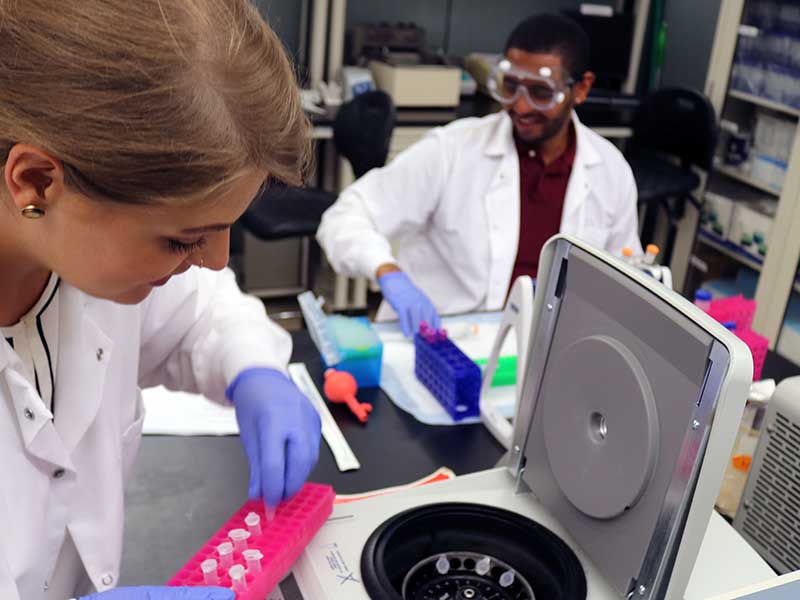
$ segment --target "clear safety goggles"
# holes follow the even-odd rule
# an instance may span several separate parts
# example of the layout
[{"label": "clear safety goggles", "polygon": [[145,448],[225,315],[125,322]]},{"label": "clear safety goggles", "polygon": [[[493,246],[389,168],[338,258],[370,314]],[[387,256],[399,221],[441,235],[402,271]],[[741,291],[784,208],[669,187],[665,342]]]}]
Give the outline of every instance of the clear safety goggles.
[{"label": "clear safety goggles", "polygon": [[503,105],[510,105],[517,101],[520,97],[524,97],[531,106],[539,110],[549,110],[564,102],[568,90],[575,82],[570,78],[560,81],[550,67],[541,67],[537,73],[532,72],[513,65],[508,59],[503,59],[492,69],[488,77],[487,87],[492,97]]}]

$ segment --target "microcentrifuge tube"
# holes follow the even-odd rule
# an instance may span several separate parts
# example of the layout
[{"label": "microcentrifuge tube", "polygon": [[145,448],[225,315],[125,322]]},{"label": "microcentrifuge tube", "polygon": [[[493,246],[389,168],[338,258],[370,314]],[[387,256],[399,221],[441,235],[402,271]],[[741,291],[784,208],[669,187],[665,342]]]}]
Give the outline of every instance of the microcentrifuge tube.
[{"label": "microcentrifuge tube", "polygon": [[263,558],[263,554],[259,550],[255,549],[247,549],[242,554],[246,561],[247,565],[247,571],[250,573],[257,573],[261,571],[261,559]]},{"label": "microcentrifuge tube", "polygon": [[513,571],[508,570],[501,574],[499,579],[499,583],[501,587],[508,587],[512,585],[515,579]]},{"label": "microcentrifuge tube", "polygon": [[246,530],[239,528],[230,531],[228,535],[232,542],[233,542],[234,548],[237,552],[242,552],[248,549],[248,545],[247,541],[251,534]]},{"label": "microcentrifuge tube", "polygon": [[203,579],[205,584],[211,586],[219,585],[219,579],[217,573],[217,561],[214,559],[207,559],[202,562],[200,566],[203,574]]},{"label": "microcentrifuge tube", "polygon": [[227,568],[232,566],[233,562],[233,544],[230,542],[223,542],[217,546],[217,550],[220,558],[220,562],[223,568]]},{"label": "microcentrifuge tube", "polygon": [[435,565],[436,569],[439,574],[444,575],[450,570],[450,562],[445,555],[440,556]]},{"label": "microcentrifuge tube", "polygon": [[259,536],[262,534],[260,522],[261,522],[260,516],[256,512],[251,512],[247,514],[244,520],[247,526],[249,531],[252,536]]},{"label": "microcentrifuge tube", "polygon": [[486,575],[489,571],[491,567],[491,561],[489,557],[485,556],[476,563],[475,571],[478,575],[482,576]]},{"label": "microcentrifuge tube", "polygon": [[270,507],[268,504],[264,503],[264,507],[266,520],[267,522],[271,522],[273,519],[276,511],[275,507]]},{"label": "microcentrifuge tube", "polygon": [[237,592],[247,590],[247,585],[245,575],[246,571],[244,566],[240,564],[231,566],[228,572],[231,578],[233,591]]}]

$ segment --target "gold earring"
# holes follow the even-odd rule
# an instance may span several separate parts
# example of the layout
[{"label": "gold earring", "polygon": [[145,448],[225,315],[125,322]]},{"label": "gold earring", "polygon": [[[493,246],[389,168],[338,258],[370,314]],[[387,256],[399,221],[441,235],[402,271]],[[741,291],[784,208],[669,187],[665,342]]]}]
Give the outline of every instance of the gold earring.
[{"label": "gold earring", "polygon": [[204,266],[204,260],[202,256],[201,255],[200,260],[199,267],[202,269]]},{"label": "gold earring", "polygon": [[45,210],[33,204],[31,204],[24,207],[21,211],[22,216],[29,219],[37,219],[42,218],[45,214]]}]

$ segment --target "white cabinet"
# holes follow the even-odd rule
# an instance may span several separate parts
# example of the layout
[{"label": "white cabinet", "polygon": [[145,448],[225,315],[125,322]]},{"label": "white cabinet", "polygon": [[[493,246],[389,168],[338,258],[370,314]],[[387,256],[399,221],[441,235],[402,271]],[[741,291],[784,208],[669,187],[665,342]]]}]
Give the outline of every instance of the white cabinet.
[{"label": "white cabinet", "polygon": [[699,284],[720,295],[740,292],[755,298],[758,306],[752,327],[770,339],[771,346],[800,365],[800,284],[796,283],[800,256],[800,77],[800,4],[792,0],[723,0],[705,89],[720,118],[720,133],[714,167],[709,175],[707,195],[686,280],[686,291],[692,293]]}]

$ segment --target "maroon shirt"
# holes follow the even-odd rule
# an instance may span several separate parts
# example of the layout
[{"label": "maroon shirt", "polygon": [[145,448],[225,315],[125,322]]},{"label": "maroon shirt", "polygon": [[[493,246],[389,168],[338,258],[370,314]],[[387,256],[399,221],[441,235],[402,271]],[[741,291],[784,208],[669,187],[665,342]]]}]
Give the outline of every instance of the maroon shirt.
[{"label": "maroon shirt", "polygon": [[567,147],[563,154],[546,166],[535,151],[515,138],[519,158],[520,172],[520,227],[518,252],[512,272],[511,285],[519,275],[537,276],[539,255],[543,246],[548,239],[559,232],[564,199],[576,152],[576,140],[574,128],[570,127],[569,139]]}]

